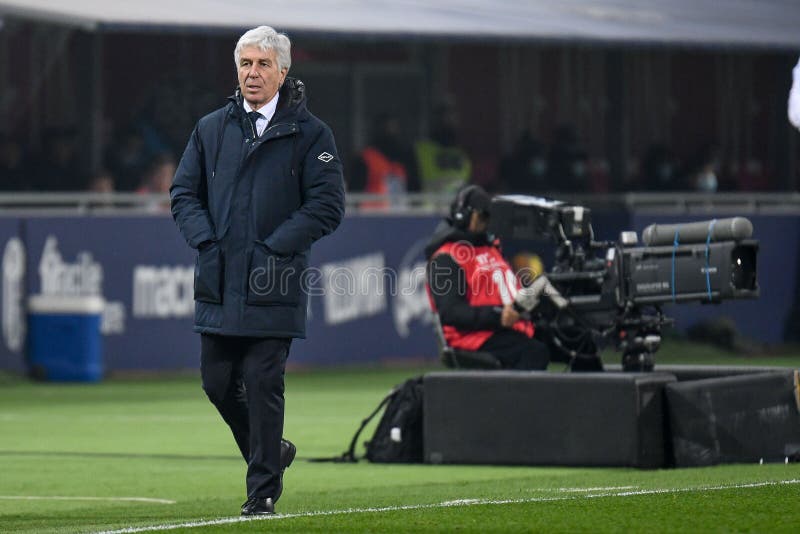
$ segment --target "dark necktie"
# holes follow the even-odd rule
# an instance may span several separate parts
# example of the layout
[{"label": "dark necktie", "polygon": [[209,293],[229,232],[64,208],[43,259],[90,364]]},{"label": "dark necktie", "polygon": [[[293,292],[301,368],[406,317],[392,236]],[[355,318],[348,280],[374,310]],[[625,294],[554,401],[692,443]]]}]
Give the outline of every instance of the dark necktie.
[{"label": "dark necktie", "polygon": [[250,120],[253,127],[254,136],[258,137],[257,120],[263,117],[258,111],[252,111],[247,113],[248,117]]}]

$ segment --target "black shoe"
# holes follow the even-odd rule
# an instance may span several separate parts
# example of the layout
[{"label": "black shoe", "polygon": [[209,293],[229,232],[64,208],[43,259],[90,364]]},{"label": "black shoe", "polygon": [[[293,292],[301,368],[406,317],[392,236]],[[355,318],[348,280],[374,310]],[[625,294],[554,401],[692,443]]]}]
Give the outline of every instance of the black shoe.
[{"label": "black shoe", "polygon": [[290,441],[285,439],[281,439],[281,445],[280,460],[281,472],[282,472],[291,465],[295,457],[296,453],[296,446]]},{"label": "black shoe", "polygon": [[249,498],[242,507],[241,512],[241,516],[266,515],[275,515],[275,510],[274,503],[272,498]]},{"label": "black shoe", "polygon": [[274,500],[276,503],[282,494],[283,488],[283,476],[285,469],[289,467],[295,458],[296,452],[296,446],[291,442],[285,439],[281,439],[281,444],[280,463],[281,469],[278,488]]}]

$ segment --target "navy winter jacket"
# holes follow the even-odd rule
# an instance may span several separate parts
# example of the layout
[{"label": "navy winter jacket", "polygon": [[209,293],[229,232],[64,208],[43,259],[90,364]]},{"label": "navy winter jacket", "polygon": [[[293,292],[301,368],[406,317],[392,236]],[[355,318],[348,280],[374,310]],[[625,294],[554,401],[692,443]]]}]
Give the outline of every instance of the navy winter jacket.
[{"label": "navy winter jacket", "polygon": [[238,90],[225,106],[200,119],[190,138],[177,170],[170,190],[172,214],[189,246],[199,250],[195,270],[195,331],[220,335],[266,337],[304,337],[307,302],[304,279],[311,244],[337,227],[344,215],[344,196],[342,170],[331,129],[307,110],[304,85],[299,80],[287,78],[281,89],[277,112],[259,138],[244,111]]}]

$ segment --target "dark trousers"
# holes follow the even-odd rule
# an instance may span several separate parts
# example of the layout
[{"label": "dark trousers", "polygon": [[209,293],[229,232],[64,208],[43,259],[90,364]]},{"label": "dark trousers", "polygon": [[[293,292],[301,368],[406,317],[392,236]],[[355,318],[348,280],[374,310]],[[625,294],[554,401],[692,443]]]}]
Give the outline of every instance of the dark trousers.
[{"label": "dark trousers", "polygon": [[210,335],[202,334],[201,339],[201,367],[202,387],[231,430],[242,455],[248,465],[246,481],[248,497],[274,497],[278,489],[280,472],[280,442],[283,430],[284,408],[284,374],[291,338],[257,338]]},{"label": "dark trousers", "polygon": [[504,369],[531,370],[545,370],[549,362],[549,350],[545,344],[520,332],[509,329],[504,329],[496,332],[478,349],[490,353],[500,360]]}]

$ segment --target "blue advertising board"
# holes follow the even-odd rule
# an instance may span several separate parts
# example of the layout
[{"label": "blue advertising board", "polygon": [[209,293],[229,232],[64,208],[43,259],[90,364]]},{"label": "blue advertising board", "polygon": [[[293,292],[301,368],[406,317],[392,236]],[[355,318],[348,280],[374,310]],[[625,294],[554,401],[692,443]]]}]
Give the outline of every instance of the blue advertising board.
[{"label": "blue advertising board", "polygon": [[[4,244],[2,297],[3,305],[3,343],[0,347],[0,369],[24,369],[24,302],[29,295],[96,295],[105,298],[102,326],[107,371],[197,368],[199,360],[199,335],[192,333],[194,252],[184,242],[167,213],[149,216],[28,217],[23,219],[0,219],[0,242]],[[433,216],[360,215],[346,217],[338,231],[314,244],[311,257],[308,339],[294,342],[290,362],[297,365],[339,365],[422,358],[435,359],[436,350],[425,287],[423,248],[440,219]],[[716,305],[670,305],[667,311],[682,330],[702,319],[724,315],[732,318],[745,336],[772,344],[783,340],[784,323],[794,303],[800,235],[800,218],[793,216],[759,216],[751,217],[760,243],[759,268],[760,300],[731,301]],[[621,229],[641,230],[651,222],[672,223],[698,219],[694,217],[659,217],[623,213],[593,214],[598,239],[614,240]],[[533,250],[548,268],[552,255],[553,243],[511,243],[506,243],[507,256],[522,250]]]},{"label": "blue advertising board", "polygon": [[28,294],[61,295],[98,295],[106,300],[101,329],[105,337],[104,349],[106,369],[161,369],[194,368],[198,366],[199,340],[191,331],[193,309],[193,254],[176,230],[173,221],[167,216],[127,217],[93,217],[31,218],[26,221],[25,242],[28,253]]},{"label": "blue advertising board", "polygon": [[[192,332],[194,253],[184,242],[168,216],[143,217],[41,217],[26,220],[25,245],[27,252],[27,294],[102,296],[106,301],[101,327],[105,338],[105,365],[108,370],[139,369],[159,370],[197,367],[199,360],[199,336]],[[424,262],[421,251],[437,221],[436,217],[364,217],[347,217],[336,234],[319,241],[313,248],[308,339],[294,342],[290,360],[296,364],[347,364],[413,357],[436,357],[424,285]]]},{"label": "blue advertising board", "polygon": [[307,340],[294,342],[291,359],[296,362],[336,364],[411,358],[436,358],[436,347],[430,320],[430,308],[424,287],[425,269],[423,249],[438,221],[435,217],[379,216],[354,216],[345,219],[336,233],[319,241],[312,249],[312,268],[320,269],[317,283],[312,286],[311,306]]}]

